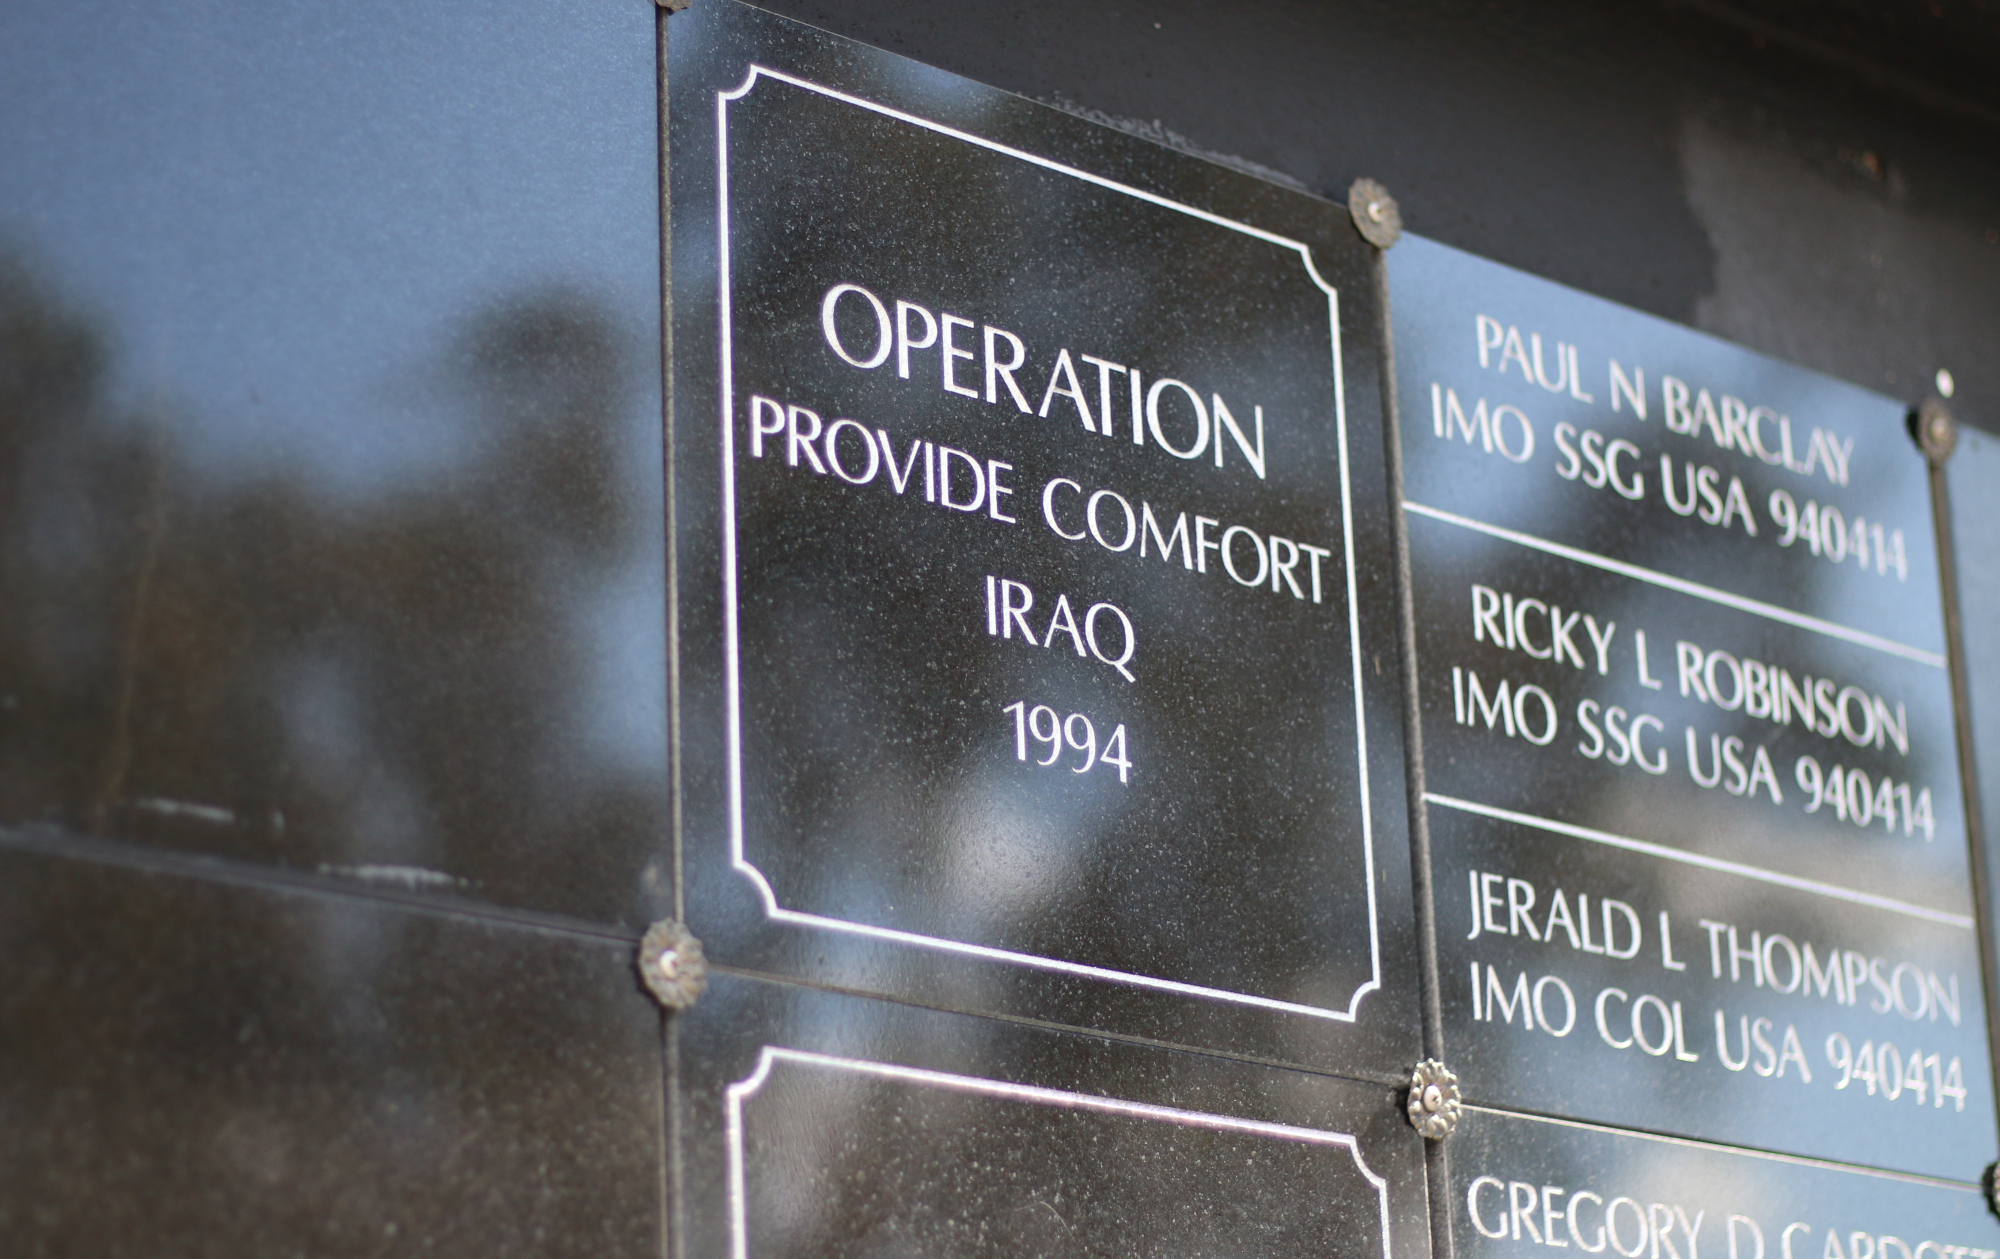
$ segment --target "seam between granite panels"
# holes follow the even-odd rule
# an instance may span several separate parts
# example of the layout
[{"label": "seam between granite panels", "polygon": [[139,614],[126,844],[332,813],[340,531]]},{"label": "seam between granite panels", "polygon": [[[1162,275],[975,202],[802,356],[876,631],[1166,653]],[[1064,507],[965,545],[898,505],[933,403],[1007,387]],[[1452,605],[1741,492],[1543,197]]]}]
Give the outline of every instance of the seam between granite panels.
[{"label": "seam between granite panels", "polygon": [[53,828],[0,826],[0,851],[24,852],[212,882],[380,906],[598,941],[635,944],[642,935],[640,930],[552,913],[508,907],[441,894],[415,893],[362,885],[335,875],[81,835]]}]

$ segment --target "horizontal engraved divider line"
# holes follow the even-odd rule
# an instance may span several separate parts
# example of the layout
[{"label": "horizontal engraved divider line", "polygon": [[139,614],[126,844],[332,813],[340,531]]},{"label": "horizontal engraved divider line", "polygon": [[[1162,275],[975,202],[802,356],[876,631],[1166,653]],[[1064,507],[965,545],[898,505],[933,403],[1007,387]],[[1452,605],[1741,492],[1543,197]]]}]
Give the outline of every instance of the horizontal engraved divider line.
[{"label": "horizontal engraved divider line", "polygon": [[1660,844],[1426,791],[1424,798],[1428,803],[1622,849],[1731,874],[1967,930],[1974,928],[1972,916],[1932,909],[1873,894],[1688,851]]},{"label": "horizontal engraved divider line", "polygon": [[1096,979],[1202,999],[1239,1004],[1342,1022],[1355,1022],[1354,1010],[1339,1011],[1248,993],[1243,993],[1133,972],[1121,971],[1056,958],[1024,953],[799,911],[776,905],[775,895],[758,869],[739,858],[734,867],[749,876],[764,892],[767,902],[766,912],[770,920],[864,936],[896,943],[977,957],[1024,967]]},{"label": "horizontal engraved divider line", "polygon": [[[761,1090],[773,1061],[791,1061],[980,1095],[1012,1098],[1055,1108],[1106,1112],[1219,1131],[1235,1131],[1277,1139],[1342,1147],[1359,1154],[1352,1134],[1103,1096],[872,1061],[766,1045],[754,1074],[735,1086],[744,1097]],[[1371,1185],[1387,1183],[1361,1165]]]},{"label": "horizontal engraved divider line", "polygon": [[1332,297],[1338,291],[1320,275],[1308,245],[1300,241],[1127,184],[916,115],[754,62],[743,85],[731,92],[717,94],[728,100],[745,98],[758,77],[766,77],[983,148],[1056,173],[1062,174],[1298,252],[1313,283]]},{"label": "horizontal engraved divider line", "polygon": [[733,1257],[747,1259],[748,1181],[745,1156],[744,1103],[764,1088],[776,1063],[782,1061],[829,1068],[977,1095],[1004,1097],[1061,1109],[1107,1113],[1214,1131],[1234,1131],[1272,1139],[1344,1149],[1359,1173],[1375,1193],[1383,1259],[1391,1256],[1389,1182],[1368,1167],[1355,1136],[1346,1133],[1162,1106],[1099,1095],[1086,1094],[800,1050],[766,1044],[751,1075],[725,1088],[725,1119]]},{"label": "horizontal engraved divider line", "polygon": [[1609,557],[1407,500],[1403,504],[1405,510],[1564,558],[1876,650],[1939,669],[1946,668],[1944,655],[1840,624]]},{"label": "horizontal engraved divider line", "polygon": [[1801,1155],[1796,1155],[1666,1134],[1643,1129],[1625,1128],[1556,1116],[1464,1102],[1465,1111],[1499,1118],[1546,1124],[1598,1133],[1603,1135],[1656,1142],[1723,1156],[1735,1156],[1909,1183],[1944,1190],[1977,1194],[1982,1191],[1974,1183]]}]

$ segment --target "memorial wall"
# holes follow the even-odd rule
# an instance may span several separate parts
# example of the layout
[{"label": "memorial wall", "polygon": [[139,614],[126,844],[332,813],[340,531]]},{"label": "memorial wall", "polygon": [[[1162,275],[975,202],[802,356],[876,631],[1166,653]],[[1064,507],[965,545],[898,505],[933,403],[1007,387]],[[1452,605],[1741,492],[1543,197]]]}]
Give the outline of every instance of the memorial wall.
[{"label": "memorial wall", "polygon": [[[69,17],[0,17],[0,108],[40,120],[0,139],[0,170],[40,173],[0,201],[0,958],[0,1253],[1341,1256],[1351,1259],[1993,1259],[2000,1255],[1990,852],[2000,744],[2000,439],[1992,438],[2000,191],[1985,172],[2000,111],[1936,44],[1898,42],[1865,74],[1833,35],[1758,7],[1500,10],[972,11],[591,1],[470,26],[367,3],[349,20],[281,3],[254,20],[160,10],[95,43]],[[1894,56],[1938,69],[1919,92]]]},{"label": "memorial wall", "polygon": [[[716,2],[673,20],[670,72],[679,670],[687,922],[711,959],[844,995],[705,994],[682,1014],[689,1235],[762,1253],[1027,1250],[1060,1217],[1065,1249],[1227,1249],[1219,1219],[1254,1214],[1260,1252],[1550,1248],[1828,1258],[1994,1249],[1976,1177],[1994,1153],[1992,1071],[1929,468],[1903,403],[1410,234],[1373,184],[1338,205],[751,10]],[[1305,1202],[1268,1206],[1229,1169],[1316,1158]],[[1098,1142],[1147,1168],[1141,1190],[1076,1155]],[[966,1014],[1073,1028],[1041,1046]]]}]

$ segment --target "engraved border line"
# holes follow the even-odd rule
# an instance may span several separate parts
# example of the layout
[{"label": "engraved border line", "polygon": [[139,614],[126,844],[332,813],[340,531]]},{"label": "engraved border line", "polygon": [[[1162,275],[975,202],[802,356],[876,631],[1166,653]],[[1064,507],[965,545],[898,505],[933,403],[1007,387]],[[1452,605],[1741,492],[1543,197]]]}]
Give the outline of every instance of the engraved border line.
[{"label": "engraved border line", "polygon": [[1941,669],[1947,665],[1944,655],[1809,615],[1587,551],[1407,500],[1403,501],[1404,510],[1635,579]]},{"label": "engraved border line", "polygon": [[1907,902],[1646,841],[1426,791],[1424,798],[1428,803],[1622,849],[1731,874],[1967,930],[1974,928],[1973,917],[1914,905]]},{"label": "engraved border line", "polygon": [[[1374,863],[1350,474],[1337,291],[1319,275],[1308,246],[1300,242],[857,97],[753,63],[742,85],[717,95],[717,186],[719,229],[719,298],[722,454],[722,545],[728,805],[732,866],[755,885],[770,919],[1180,994],[1346,1022],[1356,1022],[1358,1006],[1367,994],[1383,987]],[[1339,452],[1349,626],[1355,694],[1356,752],[1359,775],[1363,869],[1368,908],[1370,977],[1355,989],[1345,1012],[1006,950],[812,914],[782,907],[764,874],[743,855],[741,716],[735,486],[728,103],[746,97],[760,77],[766,77],[1230,229],[1297,252],[1311,281],[1328,296]]]},{"label": "engraved border line", "polygon": [[733,1257],[747,1259],[747,1192],[744,1155],[743,1104],[767,1083],[775,1062],[783,1061],[830,1068],[974,1094],[1010,1098],[1062,1109],[1103,1112],[1217,1131],[1241,1132],[1274,1139],[1346,1149],[1359,1172],[1375,1191],[1381,1231],[1382,1259],[1391,1259],[1389,1183],[1367,1166],[1354,1135],[1045,1088],[765,1045],[752,1075],[727,1086],[725,1099],[728,1146],[728,1185]]},{"label": "engraved border line", "polygon": [[1732,1156],[1907,1183],[1951,1191],[1978,1194],[1980,1189],[1972,1183],[1913,1173],[1900,1172],[1863,1165],[1724,1144],[1647,1131],[1466,1103],[1464,1110],[1505,1120],[1537,1123],[1572,1128],[1618,1138],[1628,1138],[1678,1146],[1725,1157]]}]

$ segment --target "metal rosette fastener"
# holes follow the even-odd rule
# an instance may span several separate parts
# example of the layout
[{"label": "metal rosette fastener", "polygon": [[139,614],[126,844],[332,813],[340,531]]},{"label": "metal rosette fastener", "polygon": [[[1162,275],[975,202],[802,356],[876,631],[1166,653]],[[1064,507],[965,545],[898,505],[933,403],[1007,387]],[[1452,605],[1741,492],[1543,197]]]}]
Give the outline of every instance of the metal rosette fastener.
[{"label": "metal rosette fastener", "polygon": [[1400,239],[1402,224],[1398,205],[1381,184],[1372,179],[1362,178],[1354,181],[1349,190],[1348,207],[1355,226],[1364,239],[1379,249],[1388,250]]},{"label": "metal rosette fastener", "polygon": [[1456,1129],[1462,1110],[1457,1076],[1437,1059],[1425,1059],[1416,1065],[1412,1074],[1407,1104],[1409,1122],[1426,1140],[1442,1140]]},{"label": "metal rosette fastener", "polygon": [[680,922],[670,919],[654,922],[641,940],[638,962],[640,974],[647,988],[666,1009],[677,1011],[690,1007],[707,987],[705,954],[701,942]]},{"label": "metal rosette fastener", "polygon": [[1922,403],[1913,419],[1913,435],[1929,462],[1940,467],[1947,463],[1955,450],[1958,440],[1956,420],[1941,400],[1932,398]]}]

